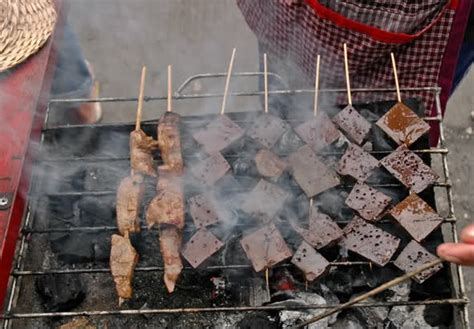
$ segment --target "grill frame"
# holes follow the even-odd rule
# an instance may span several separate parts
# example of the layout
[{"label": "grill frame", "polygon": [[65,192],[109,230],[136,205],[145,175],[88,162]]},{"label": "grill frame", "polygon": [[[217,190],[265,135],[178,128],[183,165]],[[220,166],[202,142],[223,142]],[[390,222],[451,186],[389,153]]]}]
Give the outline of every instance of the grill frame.
[{"label": "grill frame", "polygon": [[[37,200],[36,201],[35,183],[38,177],[37,166],[33,169],[27,205],[20,232],[20,237],[15,255],[14,265],[11,271],[9,287],[7,294],[5,311],[0,317],[3,322],[3,328],[10,328],[13,319],[86,316],[139,315],[182,313],[263,311],[267,310],[325,309],[335,307],[339,305],[313,305],[289,307],[288,306],[224,307],[139,309],[96,311],[21,313],[12,312],[18,298],[22,277],[50,274],[99,273],[110,273],[110,268],[76,269],[52,269],[44,271],[24,271],[24,262],[30,237],[35,234],[45,234],[53,232],[70,231],[117,231],[115,226],[88,227],[36,230],[32,229]],[[445,189],[448,213],[441,224],[449,226],[449,239],[458,243],[457,228],[457,219],[454,212],[453,193],[447,157],[449,151],[446,145],[440,98],[441,87],[401,88],[401,91],[422,92],[432,92],[435,99],[435,115],[422,118],[427,122],[437,124],[439,131],[439,143],[437,147],[418,150],[414,153],[440,154],[443,173],[440,180],[433,186]],[[404,305],[421,305],[448,304],[454,306],[454,321],[457,328],[469,328],[469,321],[467,307],[469,301],[466,296],[462,270],[459,266],[450,265],[450,274],[452,298],[420,301],[363,303],[357,304],[352,307],[382,307]],[[99,129],[103,127],[132,127],[134,123],[116,124],[103,124],[60,126],[48,127],[48,119],[52,105],[59,104],[97,102],[103,103],[124,102],[137,102],[137,97],[105,97],[94,99],[53,99],[49,101],[47,108],[40,140],[40,155],[46,133],[56,130],[83,128]],[[227,73],[206,73],[191,76],[184,81],[173,95],[174,100],[223,97],[223,93],[212,93],[190,94],[184,93],[185,89],[195,80],[225,77]],[[82,161],[86,159],[90,162],[115,161],[125,160],[129,157],[103,158],[79,157],[67,157],[49,160],[39,159],[40,162]],[[286,95],[313,94],[315,90],[309,89],[282,89],[269,91],[269,95]],[[395,93],[394,88],[353,88],[352,93]],[[115,195],[116,191],[87,191],[83,192],[57,193],[63,196],[68,195],[75,196],[96,195]],[[227,96],[264,96],[264,91],[249,91],[247,92],[229,92]],[[372,265],[367,261],[345,262],[332,262],[330,266]],[[237,77],[256,77],[263,76],[264,72],[241,72],[232,74]],[[250,268],[251,265],[208,266],[208,269],[227,269]],[[137,272],[163,271],[163,267],[158,266],[136,267]],[[336,88],[318,90],[322,94],[335,94],[346,93],[346,89]],[[166,96],[144,96],[144,102],[166,100]],[[157,120],[143,121],[143,125],[156,125]],[[273,73],[268,74],[282,81],[284,79]],[[183,270],[193,270],[189,266]],[[383,150],[375,153],[384,154]],[[398,186],[398,184],[384,184]]]}]

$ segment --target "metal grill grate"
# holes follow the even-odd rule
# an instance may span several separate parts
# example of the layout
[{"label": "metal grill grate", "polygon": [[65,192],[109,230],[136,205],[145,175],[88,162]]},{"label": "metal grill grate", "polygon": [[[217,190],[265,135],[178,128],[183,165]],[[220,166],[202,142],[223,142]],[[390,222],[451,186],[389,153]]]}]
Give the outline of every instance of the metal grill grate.
[{"label": "metal grill grate", "polygon": [[[74,231],[87,232],[116,232],[116,226],[104,226],[49,228],[34,228],[34,219],[38,210],[39,189],[34,186],[38,176],[38,163],[33,170],[33,177],[29,195],[27,212],[24,217],[14,265],[10,277],[10,287],[5,312],[1,317],[4,329],[10,327],[13,321],[18,319],[86,316],[93,317],[119,315],[143,315],[211,312],[276,311],[286,309],[322,309],[331,308],[338,305],[276,306],[246,306],[165,308],[147,309],[105,310],[99,311],[93,310],[66,312],[16,312],[16,307],[23,278],[51,274],[110,274],[110,268],[50,268],[38,270],[25,270],[29,244],[38,236],[49,233]],[[441,157],[443,176],[433,187],[446,190],[445,197],[448,205],[447,214],[444,218],[443,226],[448,227],[449,239],[457,243],[456,220],[454,212],[452,190],[447,157],[448,151],[445,139],[439,98],[440,88],[436,87],[418,88],[402,89],[402,91],[432,92],[436,100],[436,116],[425,117],[424,120],[439,125],[440,138],[439,147],[413,150],[417,153]],[[358,304],[353,307],[384,307],[400,305],[424,305],[445,304],[454,305],[456,325],[463,328],[469,328],[467,309],[468,301],[466,297],[461,267],[451,266],[450,273],[452,297],[447,299],[408,301],[377,302]],[[105,103],[137,101],[137,98],[115,97],[114,98],[84,99],[56,99],[50,101],[41,140],[43,146],[47,134],[75,129],[107,129],[118,128],[131,130],[132,124],[104,124],[48,127],[48,114],[52,105],[87,102],[100,102]],[[187,94],[183,92],[190,83],[197,79],[205,79],[225,76],[225,72],[221,74],[203,74],[190,77],[180,86],[174,96],[176,100],[223,97],[222,93]],[[116,161],[126,161],[129,157],[113,157],[105,156],[95,157],[71,156],[45,159],[39,158],[39,163],[57,162],[66,163],[85,162],[98,163]],[[47,197],[62,196],[96,196],[115,195],[115,190],[103,191],[76,191],[49,193]],[[315,91],[306,89],[282,90],[269,91],[270,95],[287,95],[310,94]],[[392,88],[361,88],[352,90],[353,93],[394,93]],[[331,262],[331,267],[346,267],[359,265],[370,266],[370,262],[362,261]],[[206,270],[241,269],[250,269],[251,265],[218,265],[206,267]],[[164,270],[162,266],[138,266],[135,270],[137,274],[145,272],[159,272]],[[262,91],[254,92],[232,92],[228,96],[262,96]],[[322,89],[320,94],[334,94],[345,93],[346,89]],[[247,72],[234,74],[236,76],[261,76],[262,72]],[[165,100],[165,97],[145,97],[145,102]],[[380,184],[381,187],[396,187],[400,184]],[[143,126],[156,125],[156,121],[146,121]],[[390,151],[377,151],[372,154],[388,154]],[[185,266],[185,271],[193,269]]]}]

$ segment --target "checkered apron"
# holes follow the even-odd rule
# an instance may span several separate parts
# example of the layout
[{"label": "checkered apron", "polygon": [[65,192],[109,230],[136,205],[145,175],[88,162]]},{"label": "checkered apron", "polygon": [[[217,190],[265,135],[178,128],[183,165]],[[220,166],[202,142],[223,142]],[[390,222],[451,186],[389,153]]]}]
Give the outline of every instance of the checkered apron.
[{"label": "checkered apron", "polygon": [[[345,87],[343,53],[343,43],[347,43],[352,88],[361,88],[394,87],[394,78],[389,54],[394,51],[396,58],[400,85],[402,88],[435,86],[439,84],[440,71],[458,6],[460,0],[421,0],[415,1],[387,0],[266,0],[236,0],[248,24],[256,35],[263,49],[283,61],[290,61],[303,71],[303,75],[308,84],[314,80],[316,55],[321,54],[321,86],[326,87]],[[432,92],[403,92],[402,98],[420,97],[424,102],[427,115],[432,111],[435,99]],[[353,102],[370,101],[395,98],[395,94],[364,94],[358,93],[353,95]],[[341,98],[338,102],[348,101]]]}]

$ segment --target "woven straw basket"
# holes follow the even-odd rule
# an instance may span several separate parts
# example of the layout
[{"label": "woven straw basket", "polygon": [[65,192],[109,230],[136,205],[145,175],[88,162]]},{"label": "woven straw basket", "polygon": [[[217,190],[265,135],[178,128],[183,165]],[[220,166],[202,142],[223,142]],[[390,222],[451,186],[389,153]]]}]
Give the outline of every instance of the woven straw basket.
[{"label": "woven straw basket", "polygon": [[52,0],[0,0],[0,72],[12,67],[17,64],[23,61],[31,55],[38,51],[52,33],[57,17]]}]

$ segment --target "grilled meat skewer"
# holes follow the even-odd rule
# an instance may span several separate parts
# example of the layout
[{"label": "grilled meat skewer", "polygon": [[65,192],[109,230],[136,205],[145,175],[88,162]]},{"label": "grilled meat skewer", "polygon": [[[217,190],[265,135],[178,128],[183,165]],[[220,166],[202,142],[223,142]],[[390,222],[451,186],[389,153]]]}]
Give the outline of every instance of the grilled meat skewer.
[{"label": "grilled meat skewer", "polygon": [[151,137],[146,135],[144,131],[140,129],[130,132],[130,141],[129,143],[130,149],[131,169],[134,174],[141,174],[156,177],[156,168],[153,161],[152,151],[158,149],[158,142]]},{"label": "grilled meat skewer", "polygon": [[180,117],[178,114],[171,112],[166,112],[159,120],[157,137],[159,146],[164,164],[162,167],[170,170],[176,173],[182,173],[183,169],[183,161],[181,151],[181,144],[179,127]]},{"label": "grilled meat skewer", "polygon": [[123,302],[123,301],[131,298],[133,293],[132,283],[134,270],[139,258],[137,253],[131,244],[128,234],[124,237],[114,234],[111,241],[110,265],[116,288],[116,290],[119,297],[119,307]]},{"label": "grilled meat skewer", "polygon": [[172,225],[161,227],[159,238],[161,252],[164,265],[164,283],[169,293],[173,293],[175,286],[183,267],[180,255],[182,240],[182,233],[180,229]]},{"label": "grilled meat skewer", "polygon": [[125,237],[129,233],[140,231],[139,216],[141,202],[144,192],[143,177],[138,174],[133,174],[135,175],[125,177],[121,182],[117,190],[116,211],[116,216],[118,229],[121,235]]}]

